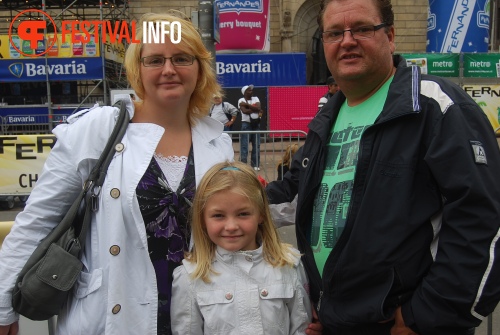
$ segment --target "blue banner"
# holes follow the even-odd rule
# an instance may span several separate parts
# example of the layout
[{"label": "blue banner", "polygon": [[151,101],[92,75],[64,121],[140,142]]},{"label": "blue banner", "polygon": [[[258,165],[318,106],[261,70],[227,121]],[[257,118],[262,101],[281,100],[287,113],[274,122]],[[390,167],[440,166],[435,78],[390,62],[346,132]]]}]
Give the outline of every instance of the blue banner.
[{"label": "blue banner", "polygon": [[251,84],[258,86],[291,86],[306,85],[306,57],[305,53],[269,53],[267,54],[220,54],[216,55],[216,68],[219,79],[223,87],[240,87]]},{"label": "blue banner", "polygon": [[49,80],[54,81],[98,80],[103,78],[102,58],[98,57],[84,57],[82,58],[47,58],[48,67],[45,66],[45,58],[22,59],[10,60],[0,60],[0,81],[5,82],[42,82],[46,80],[47,72]]},{"label": "blue banner", "polygon": [[490,0],[431,0],[429,6],[427,34],[427,52],[451,53],[470,52],[488,52],[490,12]]}]

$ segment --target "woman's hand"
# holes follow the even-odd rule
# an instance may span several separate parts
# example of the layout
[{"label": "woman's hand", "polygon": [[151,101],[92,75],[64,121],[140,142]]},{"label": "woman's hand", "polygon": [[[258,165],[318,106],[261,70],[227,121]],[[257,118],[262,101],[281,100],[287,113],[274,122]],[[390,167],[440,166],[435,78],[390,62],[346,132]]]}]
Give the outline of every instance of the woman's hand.
[{"label": "woman's hand", "polygon": [[0,324],[0,335],[17,335],[19,330],[19,326],[18,321],[17,321],[10,325],[5,326],[1,326]]},{"label": "woman's hand", "polygon": [[319,321],[316,311],[314,307],[312,307],[312,312],[313,318],[312,323],[309,324],[308,327],[305,332],[306,332],[307,335],[321,335],[322,333],[323,327]]}]

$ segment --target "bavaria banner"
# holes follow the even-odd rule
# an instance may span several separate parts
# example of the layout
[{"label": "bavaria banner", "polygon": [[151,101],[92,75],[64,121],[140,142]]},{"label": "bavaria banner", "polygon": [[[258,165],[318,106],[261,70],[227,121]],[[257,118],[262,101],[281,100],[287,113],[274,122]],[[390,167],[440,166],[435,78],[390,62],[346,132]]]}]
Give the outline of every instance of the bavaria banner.
[{"label": "bavaria banner", "polygon": [[429,7],[427,33],[427,52],[453,53],[468,52],[488,52],[490,12],[490,0],[429,0]]},{"label": "bavaria banner", "polygon": [[[2,78],[2,82],[41,82],[46,80],[48,74],[48,79],[54,81],[91,80],[97,80],[102,78],[103,74],[102,58],[98,57],[82,57],[80,58],[38,58],[28,59],[6,60],[0,60],[0,78]],[[47,60],[48,67],[44,66]]]},{"label": "bavaria banner", "polygon": [[269,52],[270,48],[269,20],[270,12],[270,0],[248,0],[244,1],[236,0],[218,0],[215,3],[219,11],[219,21],[220,43],[216,44],[216,51],[219,53],[234,53],[239,52],[243,53],[254,52]]},{"label": "bavaria banner", "polygon": [[257,86],[287,86],[306,85],[306,57],[305,53],[268,53],[266,54],[228,54],[216,55],[216,68],[218,77],[223,87],[240,87],[251,84]]}]

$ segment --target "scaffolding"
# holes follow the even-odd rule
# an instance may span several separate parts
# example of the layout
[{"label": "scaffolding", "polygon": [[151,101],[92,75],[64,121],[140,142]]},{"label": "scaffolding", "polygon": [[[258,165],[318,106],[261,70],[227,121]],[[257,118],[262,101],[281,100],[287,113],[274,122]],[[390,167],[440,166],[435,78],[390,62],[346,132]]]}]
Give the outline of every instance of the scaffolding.
[{"label": "scaffolding", "polygon": [[[23,83],[25,88],[31,88],[23,92],[9,95],[11,88],[4,87],[0,93],[2,100],[0,108],[7,105],[11,107],[19,105],[23,107],[48,105],[50,119],[54,108],[73,107],[75,111],[82,107],[92,106],[96,103],[109,104],[109,90],[114,89],[121,89],[128,88],[125,72],[122,63],[106,58],[105,48],[110,48],[99,37],[100,55],[103,72],[101,77],[97,80],[69,80],[65,82],[49,82],[49,77],[47,73],[45,82]],[[46,20],[45,16],[41,13],[29,10],[42,10],[54,20],[58,34],[61,30],[62,21],[95,21],[126,22],[130,25],[129,5],[127,0],[56,0],[0,0],[0,35],[9,35],[9,27],[16,16],[21,14],[23,20]],[[46,33],[54,32],[53,24],[47,21]],[[98,36],[102,36],[102,28],[99,24],[96,29],[99,29]],[[15,27],[11,34],[18,34]],[[46,94],[39,95],[46,89]],[[13,85],[4,83],[0,85]],[[32,94],[28,92],[35,92],[38,94]],[[47,53],[45,57],[47,65]],[[53,128],[49,124],[49,130]],[[94,34],[93,30],[88,32]]]}]

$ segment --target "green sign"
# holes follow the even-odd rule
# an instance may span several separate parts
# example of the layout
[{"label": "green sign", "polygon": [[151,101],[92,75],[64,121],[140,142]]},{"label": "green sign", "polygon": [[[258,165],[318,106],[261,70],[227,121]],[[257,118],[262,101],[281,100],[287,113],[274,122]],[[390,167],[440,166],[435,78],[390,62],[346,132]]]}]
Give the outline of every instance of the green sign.
[{"label": "green sign", "polygon": [[420,67],[423,74],[430,74],[439,76],[444,77],[459,77],[459,54],[446,53],[446,54],[423,53],[421,54],[401,54],[406,60],[408,65],[417,65]]},{"label": "green sign", "polygon": [[471,53],[469,54],[464,54],[463,57],[464,77],[475,77],[496,78],[500,77],[500,54],[487,54]]}]

